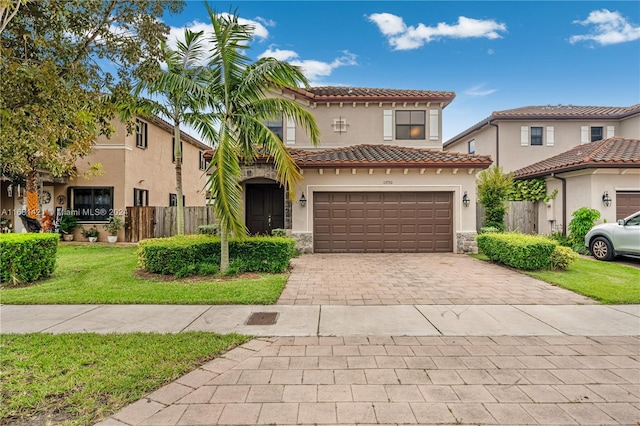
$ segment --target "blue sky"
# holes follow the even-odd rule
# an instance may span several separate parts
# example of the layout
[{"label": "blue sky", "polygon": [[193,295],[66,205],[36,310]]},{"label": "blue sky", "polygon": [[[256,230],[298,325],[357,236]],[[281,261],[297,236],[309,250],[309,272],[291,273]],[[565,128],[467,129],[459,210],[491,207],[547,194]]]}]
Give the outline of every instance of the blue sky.
[{"label": "blue sky", "polygon": [[[496,111],[530,105],[565,104],[611,106],[628,106],[640,102],[640,7],[637,2],[589,1],[556,2],[552,1],[533,2],[479,1],[466,2],[406,1],[278,1],[216,1],[208,3],[219,12],[237,11],[240,17],[255,24],[255,39],[247,54],[254,59],[267,55],[302,66],[314,86],[325,85],[454,91],[458,95],[443,113],[444,141]],[[208,18],[203,1],[189,1],[180,16],[165,16],[165,22],[172,27],[171,38],[183,32],[184,27],[207,29]]]}]

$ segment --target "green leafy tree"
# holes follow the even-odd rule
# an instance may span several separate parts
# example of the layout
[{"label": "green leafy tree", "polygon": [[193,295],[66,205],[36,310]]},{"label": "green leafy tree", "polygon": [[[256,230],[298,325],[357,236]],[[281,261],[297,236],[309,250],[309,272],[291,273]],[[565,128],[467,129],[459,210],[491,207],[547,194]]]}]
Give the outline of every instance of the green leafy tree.
[{"label": "green leafy tree", "polygon": [[503,173],[502,168],[497,166],[493,166],[481,172],[478,176],[477,184],[478,202],[485,207],[484,227],[492,227],[502,231],[504,230],[504,217],[506,213],[506,208],[505,203],[513,186],[513,180],[511,174],[507,174]]},{"label": "green leafy tree", "polygon": [[[138,98],[136,110],[144,114],[160,114],[168,118],[173,122],[174,128],[173,132],[177,201],[177,234],[184,234],[184,207],[183,203],[181,135],[180,128],[181,123],[187,123],[195,126],[209,119],[203,112],[210,103],[208,85],[211,74],[208,67],[201,65],[204,59],[205,51],[203,46],[204,32],[193,32],[187,29],[184,34],[184,41],[178,41],[177,47],[174,51],[163,42],[161,46],[163,66],[158,68],[149,80],[143,80],[136,86],[134,94]],[[143,93],[162,96],[162,101],[140,98]],[[124,114],[127,118],[131,116],[133,111]]]},{"label": "green leafy tree", "polygon": [[286,188],[292,200],[295,196],[295,184],[302,178],[299,169],[283,142],[265,125],[265,121],[281,115],[293,119],[307,131],[313,144],[318,144],[319,131],[313,115],[292,100],[268,96],[269,90],[285,87],[308,86],[307,80],[298,68],[272,58],[263,58],[253,63],[243,53],[253,38],[251,26],[239,23],[238,15],[222,15],[208,8],[213,30],[212,39],[214,43],[209,62],[212,71],[210,91],[214,101],[211,105],[213,124],[205,123],[199,127],[201,134],[214,143],[215,149],[210,166],[212,172],[206,184],[215,199],[213,205],[221,227],[221,271],[226,271],[229,265],[228,239],[230,234],[241,237],[247,234],[241,215],[242,208],[241,177],[241,162],[251,163],[259,153],[273,159],[276,170],[277,180]]},{"label": "green leafy tree", "polygon": [[[159,43],[166,38],[169,28],[159,20],[165,11],[179,12],[184,4],[180,0],[119,0],[97,1],[73,0],[40,0],[27,2],[11,12],[17,11],[1,33],[0,70],[2,81],[0,88],[0,126],[2,133],[0,152],[2,175],[18,181],[26,181],[28,215],[35,218],[39,203],[37,195],[39,172],[45,170],[54,176],[73,175],[75,161],[89,153],[98,135],[111,133],[110,121],[115,117],[115,105],[99,94],[108,93],[117,98],[130,92],[131,80],[142,78],[155,68],[161,53]],[[106,72],[100,65],[110,64]]]},{"label": "green leafy tree", "polygon": [[573,250],[579,253],[583,254],[587,253],[584,242],[584,239],[589,230],[595,225],[595,221],[599,219],[601,215],[598,210],[586,207],[582,207],[572,213],[572,219],[569,224],[568,228],[570,233],[569,238]]}]

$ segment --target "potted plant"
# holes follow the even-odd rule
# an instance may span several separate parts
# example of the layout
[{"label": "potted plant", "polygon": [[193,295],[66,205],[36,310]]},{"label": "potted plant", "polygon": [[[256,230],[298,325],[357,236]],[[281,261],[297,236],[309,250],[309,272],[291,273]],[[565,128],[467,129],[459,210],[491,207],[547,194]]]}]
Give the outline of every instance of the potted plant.
[{"label": "potted plant", "polygon": [[108,240],[111,244],[117,242],[117,235],[120,229],[124,226],[124,222],[120,217],[116,216],[110,216],[107,223],[104,226],[105,230],[109,233]]},{"label": "potted plant", "polygon": [[83,227],[81,232],[83,236],[89,240],[89,242],[93,243],[96,242],[99,235],[99,232],[95,225],[87,229]]},{"label": "potted plant", "polygon": [[64,241],[73,241],[73,234],[74,230],[78,227],[78,219],[75,215],[71,214],[66,214],[61,217],[59,225],[59,229],[63,236]]}]

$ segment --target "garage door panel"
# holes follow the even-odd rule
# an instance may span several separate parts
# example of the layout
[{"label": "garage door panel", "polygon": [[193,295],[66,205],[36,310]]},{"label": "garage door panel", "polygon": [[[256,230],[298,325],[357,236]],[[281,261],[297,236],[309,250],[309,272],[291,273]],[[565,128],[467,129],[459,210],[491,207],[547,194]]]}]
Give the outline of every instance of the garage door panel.
[{"label": "garage door panel", "polygon": [[453,251],[452,193],[406,192],[364,192],[362,193],[314,193],[314,248],[316,252],[418,252]]},{"label": "garage door panel", "polygon": [[618,191],[616,194],[616,220],[624,219],[625,218],[640,210],[640,191],[636,192],[629,192]]}]

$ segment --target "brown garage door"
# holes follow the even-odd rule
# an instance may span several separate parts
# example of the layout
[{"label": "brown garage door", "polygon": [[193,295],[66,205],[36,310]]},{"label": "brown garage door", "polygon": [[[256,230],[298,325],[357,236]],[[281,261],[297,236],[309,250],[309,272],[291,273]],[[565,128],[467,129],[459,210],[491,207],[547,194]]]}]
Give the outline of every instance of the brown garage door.
[{"label": "brown garage door", "polygon": [[340,192],[322,193],[314,192],[313,212],[314,216],[314,252],[319,253],[356,252],[453,252],[453,220],[452,193],[444,192],[368,192],[358,193]]},{"label": "brown garage door", "polygon": [[636,212],[640,211],[640,192],[616,192],[616,220],[622,219]]}]

